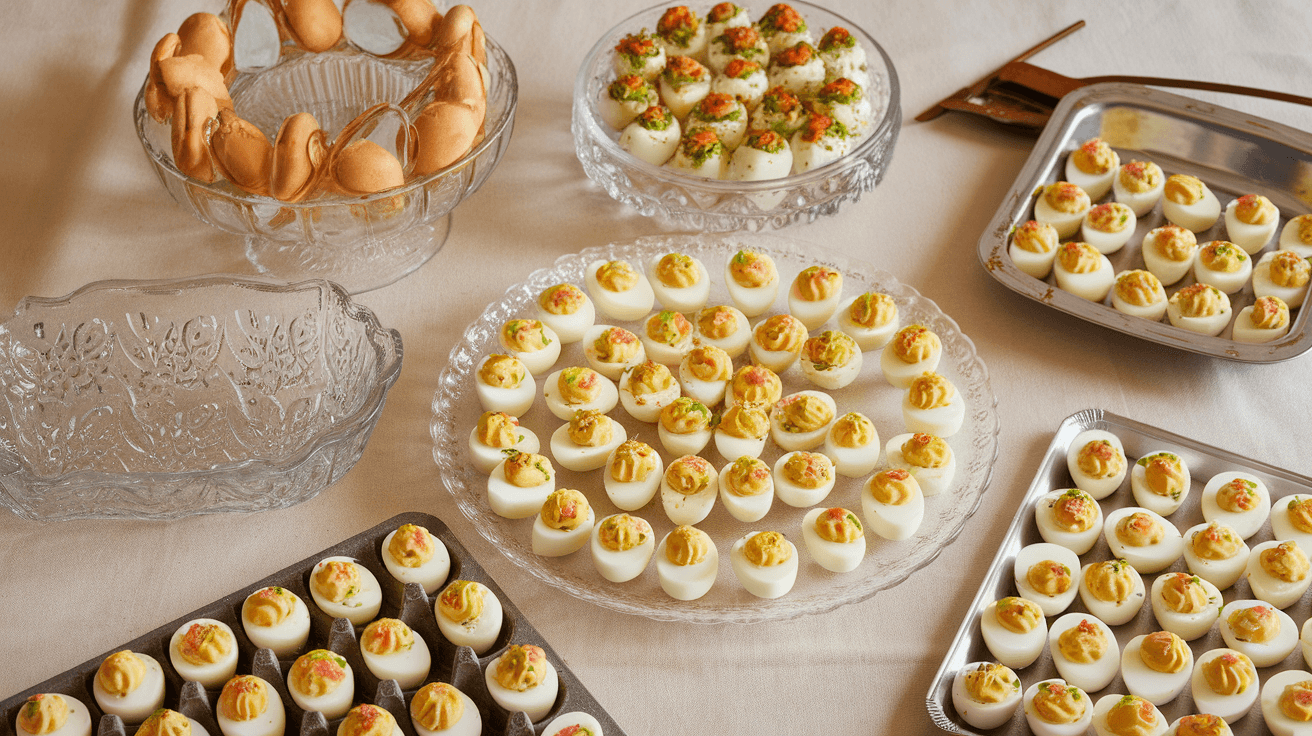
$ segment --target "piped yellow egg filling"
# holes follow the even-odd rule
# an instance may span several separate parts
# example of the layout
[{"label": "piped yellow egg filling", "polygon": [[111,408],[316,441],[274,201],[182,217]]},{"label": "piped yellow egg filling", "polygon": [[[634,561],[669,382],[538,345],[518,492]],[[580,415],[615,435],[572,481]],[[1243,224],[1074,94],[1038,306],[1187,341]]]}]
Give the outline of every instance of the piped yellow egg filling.
[{"label": "piped yellow egg filling", "polygon": [[1174,673],[1182,671],[1189,663],[1189,646],[1177,635],[1169,631],[1157,631],[1146,636],[1141,642],[1140,659],[1152,670],[1164,673]]},{"label": "piped yellow egg filling", "polygon": [[1026,574],[1026,579],[1030,586],[1039,593],[1050,596],[1060,595],[1069,590],[1072,584],[1072,577],[1070,568],[1064,564],[1051,560],[1044,560],[1030,566]]},{"label": "piped yellow egg filling", "polygon": [[1075,214],[1089,210],[1091,203],[1089,196],[1083,189],[1076,185],[1068,182],[1059,181],[1047,186],[1044,190],[1043,196],[1046,202],[1053,210],[1066,214]]},{"label": "piped yellow egg filling", "polygon": [[143,683],[147,670],[145,662],[136,654],[128,650],[124,650],[112,654],[103,661],[97,671],[97,681],[106,693],[121,697],[133,691]]},{"label": "piped yellow egg filling", "polygon": [[1136,463],[1144,468],[1144,478],[1147,488],[1154,494],[1161,497],[1177,500],[1186,489],[1186,479],[1183,461],[1176,455],[1169,453],[1158,453],[1141,459]]},{"label": "piped yellow egg filling", "polygon": [[394,717],[386,710],[380,707],[368,704],[361,704],[352,708],[347,714],[339,729],[340,736],[390,736],[397,727]]},{"label": "piped yellow egg filling", "polygon": [[1171,297],[1171,301],[1175,304],[1183,316],[1191,318],[1213,317],[1220,314],[1224,311],[1227,301],[1220,290],[1212,286],[1205,284],[1196,283],[1179,290]]},{"label": "piped yellow egg filling", "polygon": [[477,619],[481,616],[485,606],[484,597],[485,593],[476,582],[465,580],[456,580],[446,586],[439,595],[438,602],[438,611],[449,621],[460,624]]},{"label": "piped yellow egg filling", "polygon": [[1101,627],[1087,619],[1082,619],[1080,623],[1062,632],[1058,637],[1058,650],[1066,659],[1076,663],[1089,663],[1099,660],[1106,653],[1108,645],[1107,638]]},{"label": "piped yellow egg filling", "polygon": [[1206,188],[1202,181],[1195,177],[1187,175],[1177,174],[1168,178],[1165,185],[1164,196],[1169,200],[1177,204],[1188,206],[1201,201],[1205,195]]},{"label": "piped yellow egg filling", "polygon": [[1133,547],[1145,547],[1158,543],[1164,539],[1165,531],[1162,524],[1149,514],[1142,512],[1136,512],[1123,517],[1117,524],[1115,531],[1116,536],[1123,544]]},{"label": "piped yellow egg filling", "polygon": [[214,623],[193,623],[178,642],[177,653],[184,660],[194,665],[213,664],[220,661],[231,652],[236,643],[232,634],[224,627]]},{"label": "piped yellow egg filling", "polygon": [[903,363],[914,364],[929,359],[941,350],[941,342],[938,336],[932,331],[920,325],[910,325],[899,330],[893,339],[892,346],[894,353]]},{"label": "piped yellow egg filling", "polygon": [[62,696],[57,694],[37,694],[28,698],[20,709],[16,722],[21,730],[34,736],[43,736],[59,729],[67,722],[70,711],[68,704]]},{"label": "piped yellow egg filling", "polygon": [[252,675],[237,675],[229,680],[224,686],[219,698],[219,711],[228,718],[234,721],[247,721],[257,718],[267,710],[269,704],[268,687],[262,679]]},{"label": "piped yellow egg filling", "polygon": [[794,282],[794,290],[797,296],[804,301],[822,301],[832,297],[841,292],[843,277],[840,272],[823,266],[813,266],[800,271]]},{"label": "piped yellow egg filling", "polygon": [[685,364],[692,375],[696,378],[703,381],[727,381],[731,377],[732,367],[732,360],[726,351],[712,345],[702,345],[693,349],[685,358]]},{"label": "piped yellow egg filling", "polygon": [[258,626],[271,627],[284,621],[292,615],[295,607],[295,598],[291,592],[283,588],[274,586],[262,589],[246,599],[243,605],[243,618],[251,624]]},{"label": "piped yellow egg filling", "polygon": [[709,428],[711,419],[711,412],[704,404],[690,397],[681,397],[662,408],[659,421],[662,427],[668,432],[680,435],[692,434]]},{"label": "piped yellow egg filling", "polygon": [[1134,160],[1122,166],[1118,174],[1118,179],[1122,188],[1129,192],[1137,194],[1146,194],[1160,185],[1164,176],[1160,167],[1152,162]]},{"label": "piped yellow egg filling", "polygon": [[623,483],[643,481],[657,466],[656,454],[654,449],[648,445],[636,440],[628,440],[618,447],[609,468],[610,475],[614,481]]},{"label": "piped yellow egg filling", "polygon": [[1256,674],[1254,665],[1246,655],[1236,652],[1229,652],[1212,658],[1202,665],[1205,682],[1211,691],[1218,695],[1234,695],[1243,692],[1256,681]]},{"label": "piped yellow egg filling", "polygon": [[1190,542],[1194,554],[1203,559],[1210,560],[1222,560],[1231,558],[1239,551],[1243,542],[1232,529],[1213,522],[1206,527],[1193,535]]},{"label": "piped yellow egg filling", "polygon": [[1071,159],[1077,169],[1086,174],[1093,175],[1107,174],[1115,164],[1116,157],[1110,146],[1103,140],[1099,138],[1093,138],[1086,141],[1077,149],[1071,153]]},{"label": "piped yellow egg filling", "polygon": [[1128,600],[1135,587],[1135,577],[1131,567],[1125,560],[1109,560],[1091,565],[1084,573],[1085,582],[1093,596],[1099,600],[1111,603],[1118,603]]},{"label": "piped yellow egg filling", "polygon": [[1309,561],[1306,555],[1295,541],[1286,541],[1264,550],[1259,555],[1259,563],[1263,570],[1273,577],[1287,583],[1298,583],[1305,579],[1309,571]]},{"label": "piped yellow egg filling", "polygon": [[575,411],[568,425],[567,434],[572,443],[580,447],[601,447],[611,442],[614,433],[612,420],[602,412],[594,410]]},{"label": "piped yellow egg filling", "polygon": [[1181,717],[1177,723],[1176,736],[1223,736],[1231,731],[1228,726],[1219,716],[1210,714],[1194,714]]},{"label": "piped yellow egg filling", "polygon": [[1264,643],[1273,640],[1278,634],[1281,628],[1281,621],[1272,609],[1264,605],[1255,605],[1250,607],[1235,609],[1226,620],[1238,641],[1253,643]]},{"label": "piped yellow egg filling", "polygon": [[1193,259],[1197,249],[1197,239],[1193,232],[1177,225],[1166,225],[1161,228],[1155,239],[1155,245],[1159,254],[1170,261],[1181,263]]},{"label": "piped yellow egg filling", "polygon": [[700,272],[691,256],[677,253],[669,253],[662,257],[658,262],[655,270],[658,280],[667,287],[674,288],[687,288],[697,283],[700,279]]},{"label": "piped yellow egg filling", "polygon": [[785,351],[799,353],[808,336],[805,326],[796,318],[787,314],[781,314],[770,317],[756,327],[754,335],[757,342],[762,349],[773,352]]},{"label": "piped yellow egg filling", "polygon": [[1057,257],[1058,264],[1067,272],[1079,274],[1095,272],[1100,267],[1102,262],[1101,255],[1095,247],[1087,243],[1076,241],[1071,241],[1063,245]]},{"label": "piped yellow egg filling", "polygon": [[1052,724],[1066,724],[1078,722],[1083,716],[1088,706],[1088,698],[1076,687],[1059,683],[1050,683],[1046,682],[1039,685],[1032,702],[1032,706],[1036,715],[1044,722]]},{"label": "piped yellow egg filling", "polygon": [[379,656],[399,653],[408,650],[414,646],[415,642],[414,634],[408,625],[399,619],[383,618],[371,622],[365,629],[361,636],[360,642],[363,650]]},{"label": "piped yellow egg filling", "polygon": [[764,492],[770,487],[772,479],[769,467],[761,460],[748,456],[743,456],[733,462],[727,472],[727,481],[729,490],[736,496],[756,496]]},{"label": "piped yellow egg filling", "polygon": [[558,284],[545,289],[539,298],[539,305],[547,312],[554,315],[568,315],[576,313],[586,302],[586,296],[579,288],[571,284]]},{"label": "piped yellow egg filling", "polygon": [[1305,680],[1285,686],[1279,697],[1278,704],[1281,713],[1292,720],[1299,722],[1305,722],[1312,721],[1312,681]]},{"label": "piped yellow egg filling", "polygon": [[681,313],[667,310],[659,312],[647,320],[645,327],[647,336],[657,343],[669,346],[677,345],[690,335],[692,330],[692,325]]},{"label": "piped yellow egg filling", "polygon": [[576,529],[586,521],[590,510],[590,505],[585,495],[578,490],[570,489],[557,489],[548,496],[540,511],[540,516],[543,522],[547,527],[560,531],[571,531]]},{"label": "piped yellow egg filling", "polygon": [[819,453],[800,451],[793,454],[785,463],[782,469],[783,476],[793,484],[804,489],[813,490],[819,488],[833,480],[833,466],[826,456]]},{"label": "piped yellow egg filling", "polygon": [[135,736],[190,736],[192,731],[190,719],[186,716],[170,709],[161,708],[153,713],[138,729]]},{"label": "piped yellow egg filling", "polygon": [[1077,454],[1077,466],[1083,473],[1091,478],[1098,479],[1112,478],[1125,471],[1126,465],[1126,460],[1123,452],[1108,440],[1094,440],[1085,444]]},{"label": "piped yellow egg filling", "polygon": [[483,445],[494,448],[507,448],[515,445],[520,436],[518,423],[509,415],[503,412],[494,412],[488,411],[481,415],[476,426],[476,439]]},{"label": "piped yellow egg filling", "polygon": [[1033,630],[1042,623],[1044,619],[1041,609],[1033,602],[1020,597],[1008,597],[999,600],[995,608],[995,615],[998,621],[1003,627],[1012,632],[1022,634]]},{"label": "piped yellow egg filling", "polygon": [[1152,703],[1135,695],[1125,695],[1106,713],[1107,728],[1115,736],[1146,736],[1154,732],[1158,724],[1158,716]]},{"label": "piped yellow egg filling", "polygon": [[1294,528],[1306,533],[1312,533],[1312,496],[1305,496],[1288,501],[1287,509],[1288,519]]},{"label": "piped yellow egg filling", "polygon": [[[849,309],[849,318],[852,323],[868,329],[872,329],[888,324],[897,317],[898,311],[896,304],[892,298],[882,293],[866,292],[853,301]],[[1055,229],[1053,242],[1055,243]]]},{"label": "piped yellow egg filling", "polygon": [[1199,578],[1185,573],[1172,573],[1167,579],[1163,586],[1161,594],[1164,602],[1169,609],[1178,613],[1196,613],[1202,611],[1208,604],[1208,595]]},{"label": "piped yellow egg filling", "polygon": [[1260,505],[1260,497],[1257,491],[1257,484],[1253,481],[1241,478],[1235,478],[1221,487],[1217,493],[1216,499],[1219,506],[1226,511],[1233,513],[1240,513],[1253,510]]},{"label": "piped yellow egg filling", "polygon": [[612,327],[605,330],[593,341],[592,348],[597,360],[603,363],[614,364],[621,364],[634,362],[642,348],[641,342],[637,336],[624,328]]},{"label": "piped yellow egg filling", "polygon": [[1135,269],[1123,272],[1116,278],[1115,287],[1117,296],[1123,301],[1134,306],[1145,307],[1165,300],[1165,293],[1160,281],[1155,275],[1148,271]]},{"label": "piped yellow egg filling", "polygon": [[1078,489],[1067,489],[1052,505],[1052,519],[1056,526],[1061,530],[1072,533],[1084,532],[1092,528],[1098,516],[1099,508],[1096,501],[1086,493]]},{"label": "piped yellow egg filling", "polygon": [[488,359],[479,369],[479,378],[486,385],[498,388],[513,388],[520,385],[527,372],[525,366],[518,358],[502,354],[491,354]]},{"label": "piped yellow egg filling", "polygon": [[308,697],[315,698],[334,692],[345,681],[347,661],[336,653],[318,648],[298,657],[291,667],[289,674],[289,687]]},{"label": "piped yellow egg filling", "polygon": [[778,276],[772,259],[759,253],[748,250],[741,250],[731,259],[729,271],[734,281],[745,288],[759,288],[773,282]]},{"label": "piped yellow egg filling", "polygon": [[607,518],[602,524],[599,531],[599,541],[604,548],[614,552],[619,552],[634,548],[646,542],[652,533],[651,527],[645,520],[626,514],[620,514]]},{"label": "piped yellow egg filling", "polygon": [[1086,216],[1087,221],[1090,227],[1097,231],[1107,233],[1118,233],[1123,231],[1128,227],[1134,212],[1126,205],[1115,202],[1110,202],[1093,207]]},{"label": "piped yellow egg filling", "polygon": [[636,286],[639,280],[639,275],[627,261],[618,260],[605,263],[596,271],[596,280],[601,287],[612,292],[626,292]]},{"label": "piped yellow egg filling", "polygon": [[1002,702],[1020,689],[1020,683],[1014,672],[1005,666],[994,663],[982,663],[977,668],[966,673],[963,678],[965,688],[970,697],[977,702],[990,704]]},{"label": "piped yellow egg filling", "polygon": [[771,567],[783,564],[792,558],[792,547],[781,532],[774,531],[764,531],[756,534],[746,541],[743,548],[744,557],[752,564],[759,567]]},{"label": "piped yellow egg filling", "polygon": [[1249,259],[1246,253],[1236,245],[1228,241],[1214,241],[1201,248],[1198,256],[1201,263],[1208,269],[1216,272],[1231,273],[1237,273]]},{"label": "piped yellow egg filling", "polygon": [[330,560],[316,571],[312,577],[311,584],[315,590],[326,600],[336,603],[340,603],[361,590],[361,576],[358,568],[353,562],[342,560]]},{"label": "piped yellow egg filling", "polygon": [[867,446],[873,441],[876,435],[876,430],[870,419],[858,412],[848,412],[837,419],[831,429],[831,436],[835,445],[842,448],[854,449]]},{"label": "piped yellow egg filling", "polygon": [[672,531],[666,541],[666,558],[672,563],[679,566],[685,566],[697,564],[703,562],[709,554],[713,543],[710,538],[705,532],[688,525],[681,525]]},{"label": "piped yellow egg filling", "polygon": [[914,466],[929,469],[946,467],[952,459],[952,450],[945,439],[926,433],[916,433],[903,443],[901,449],[904,460]]},{"label": "piped yellow egg filling", "polygon": [[782,383],[777,374],[764,366],[748,365],[741,368],[734,374],[731,384],[731,390],[736,402],[766,407],[774,404],[782,396]]},{"label": "piped yellow egg filling", "polygon": [[448,729],[462,719],[465,706],[457,688],[446,683],[434,682],[426,685],[417,692],[410,705],[410,712],[413,719],[429,731],[439,731]]},{"label": "piped yellow egg filling", "polygon": [[507,322],[503,328],[503,335],[505,343],[510,349],[519,352],[535,352],[543,349],[552,342],[545,333],[543,324],[537,320],[514,319]]},{"label": "piped yellow egg filling", "polygon": [[852,512],[840,507],[834,507],[821,512],[816,519],[814,525],[816,533],[820,538],[830,542],[839,543],[850,543],[862,538],[864,534],[862,524]]},{"label": "piped yellow egg filling", "polygon": [[1032,253],[1045,254],[1050,252],[1057,246],[1059,239],[1056,229],[1050,224],[1030,220],[1018,227],[1013,234],[1013,243],[1020,249]]},{"label": "piped yellow egg filling", "polygon": [[908,389],[908,398],[911,405],[919,410],[928,410],[948,406],[957,393],[954,386],[948,379],[941,375],[933,372],[925,372],[913,379]]},{"label": "piped yellow egg filling", "polygon": [[696,456],[684,456],[672,462],[666,469],[664,479],[666,484],[672,489],[686,496],[698,494],[707,489],[711,479],[711,466],[703,459]]},{"label": "piped yellow egg filling", "polygon": [[740,403],[730,408],[723,413],[718,429],[732,437],[755,440],[764,438],[769,432],[770,424],[768,415],[762,410],[753,405]]},{"label": "piped yellow egg filling", "polygon": [[1278,216],[1278,210],[1270,200],[1264,196],[1257,194],[1248,194],[1239,198],[1236,203],[1234,213],[1237,219],[1249,225],[1267,225],[1273,222]]},{"label": "piped yellow egg filling", "polygon": [[809,394],[804,394],[797,397],[782,407],[780,421],[781,428],[785,431],[795,433],[801,433],[814,431],[823,427],[833,420],[834,413],[829,404],[817,397]]},{"label": "piped yellow egg filling", "polygon": [[628,390],[636,397],[662,392],[670,388],[674,382],[673,376],[668,367],[660,363],[649,360],[631,369],[628,381]]},{"label": "piped yellow egg filling", "polygon": [[1269,264],[1269,274],[1272,282],[1278,286],[1289,288],[1300,288],[1307,285],[1312,278],[1312,263],[1292,251],[1277,251]]},{"label": "piped yellow egg filling", "polygon": [[725,306],[712,306],[698,312],[697,321],[698,328],[702,335],[713,340],[722,340],[734,334],[739,328],[737,316],[732,308]]},{"label": "piped yellow egg filling", "polygon": [[875,500],[886,505],[903,505],[910,501],[919,485],[906,469],[890,469],[881,472],[872,477],[870,484],[871,493]]}]

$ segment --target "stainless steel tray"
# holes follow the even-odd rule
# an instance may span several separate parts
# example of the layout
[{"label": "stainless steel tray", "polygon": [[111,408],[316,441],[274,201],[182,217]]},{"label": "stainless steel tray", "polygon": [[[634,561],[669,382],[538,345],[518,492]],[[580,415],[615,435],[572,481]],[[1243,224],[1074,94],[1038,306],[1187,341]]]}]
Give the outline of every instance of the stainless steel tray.
[{"label": "stainless steel tray", "polygon": [[[1180,454],[1190,469],[1192,480],[1190,493],[1179,510],[1167,518],[1182,531],[1203,521],[1199,500],[1203,486],[1215,474],[1233,469],[1253,474],[1266,484],[1273,500],[1296,493],[1312,493],[1312,478],[1302,476],[1101,410],[1093,409],[1074,414],[1061,423],[1008,531],[931,684],[925,703],[935,725],[953,734],[979,734],[959,717],[951,703],[952,678],[969,662],[994,661],[980,634],[979,623],[983,610],[996,599],[1016,594],[1011,572],[1017,552],[1026,545],[1043,541],[1035,522],[1034,507],[1040,497],[1051,490],[1074,487],[1066,463],[1067,448],[1078,434],[1089,429],[1108,430],[1120,438],[1130,462],[1151,451],[1166,450]],[[1121,650],[1132,637],[1159,630],[1148,601],[1134,619],[1124,625],[1112,627]],[[1016,671],[1024,686],[1059,675],[1047,648],[1035,663]],[[1135,505],[1128,476],[1117,491],[1099,502],[1105,515],[1115,509]],[[1187,691],[1159,708],[1169,722],[1194,711],[1192,697]],[[1260,712],[1252,712],[1231,726],[1237,736],[1268,733]],[[1208,634],[1190,643],[1195,655],[1225,645],[1216,625]],[[1299,648],[1278,666],[1258,669],[1261,682],[1279,670],[1305,668]],[[1030,734],[1022,708],[1011,720],[989,734]],[[1307,595],[1285,611],[1300,625],[1312,615],[1312,595]],[[1105,539],[1101,535],[1096,545],[1080,559],[1082,565],[1112,558]],[[1222,593],[1226,602],[1251,597],[1246,577]],[[1187,570],[1182,558],[1162,572],[1143,576],[1146,589],[1161,574]],[[1250,546],[1273,538],[1269,521],[1248,542]],[[1119,673],[1107,688],[1092,695],[1127,692]],[[1069,611],[1087,611],[1078,596]]]},{"label": "stainless steel tray", "polygon": [[[1306,308],[1293,311],[1290,334],[1280,340],[1258,345],[1238,343],[1229,338],[1230,327],[1214,338],[1173,327],[1164,319],[1156,322],[1120,313],[1106,303],[1094,303],[1057,288],[1054,276],[1039,281],[1016,268],[1007,253],[1010,230],[1031,218],[1035,189],[1063,178],[1066,155],[1090,137],[1102,137],[1127,162],[1131,156],[1156,162],[1168,175],[1178,173],[1193,175],[1207,183],[1223,204],[1246,193],[1263,193],[1281,210],[1280,228],[1292,217],[1312,211],[1312,134],[1216,105],[1138,85],[1105,82],[1082,88],[1062,98],[1018,177],[979,241],[978,255],[986,270],[1003,285],[1036,301],[1085,320],[1153,342],[1196,353],[1243,362],[1268,363],[1291,359],[1312,348]],[[1139,244],[1150,229],[1166,224],[1159,205],[1139,221],[1129,245],[1109,257],[1116,271],[1144,267]],[[1231,298],[1235,314],[1254,301],[1251,283]],[[1223,221],[1197,236],[1199,243],[1225,238]],[[1167,290],[1168,295],[1194,282],[1192,273]]]}]

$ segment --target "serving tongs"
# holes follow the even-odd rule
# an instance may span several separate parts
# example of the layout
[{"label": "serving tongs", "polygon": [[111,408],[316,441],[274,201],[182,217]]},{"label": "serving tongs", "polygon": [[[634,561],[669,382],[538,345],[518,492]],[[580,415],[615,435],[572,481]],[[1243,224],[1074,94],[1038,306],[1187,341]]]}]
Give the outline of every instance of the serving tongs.
[{"label": "serving tongs", "polygon": [[1090,84],[1115,82],[1164,87],[1182,88],[1244,95],[1312,106],[1312,98],[1279,92],[1234,85],[1191,80],[1140,76],[1110,75],[1082,78],[1070,78],[1028,63],[1026,59],[1083,27],[1085,22],[1080,20],[1034,46],[985,77],[940,101],[914,119],[922,122],[934,119],[947,110],[955,110],[984,116],[999,122],[1035,129],[1044,127],[1061,98],[1070,92]]}]

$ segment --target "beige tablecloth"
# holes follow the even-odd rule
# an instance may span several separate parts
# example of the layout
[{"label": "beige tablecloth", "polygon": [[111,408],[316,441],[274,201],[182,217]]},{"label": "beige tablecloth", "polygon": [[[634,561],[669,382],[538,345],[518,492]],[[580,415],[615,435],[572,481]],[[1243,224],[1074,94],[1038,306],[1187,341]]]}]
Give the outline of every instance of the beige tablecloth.
[{"label": "beige tablecloth", "polygon": [[[785,233],[868,260],[932,297],[978,345],[999,398],[1000,452],[983,505],[945,555],[898,587],[824,615],[756,626],[660,624],[603,610],[553,590],[512,566],[469,528],[440,484],[428,436],[429,406],[445,357],[462,330],[504,287],[567,252],[665,231],[661,225],[617,204],[585,177],[574,155],[569,128],[572,83],[585,52],[601,33],[646,3],[558,1],[478,5],[484,28],[507,48],[519,67],[520,97],[513,143],[490,182],[458,210],[446,248],[412,276],[359,299],[405,336],[405,366],[361,462],[339,484],[299,507],[266,514],[203,516],[170,523],[111,521],[31,523],[1,512],[0,694],[6,697],[404,510],[422,510],[444,518],[629,734],[823,732],[857,734],[932,730],[922,701],[925,691],[1059,421],[1076,410],[1098,406],[1298,473],[1310,474],[1308,359],[1255,367],[1174,352],[1043,309],[997,285],[976,262],[976,241],[1034,144],[1032,135],[957,115],[918,125],[911,116],[1047,35],[1082,17],[1089,26],[1034,61],[1071,76],[1119,73],[1195,78],[1312,94],[1312,57],[1306,42],[1312,8],[1306,1],[1069,3],[833,0],[834,9],[865,27],[885,45],[901,77],[905,118],[892,166],[879,189],[836,215]],[[25,294],[60,295],[95,279],[172,277],[210,272],[251,272],[238,239],[206,227],[167,198],[141,152],[129,115],[154,42],[197,8],[185,0],[11,3],[0,24],[0,305],[12,305]],[[1307,130],[1312,128],[1312,110],[1279,103],[1201,94],[1203,98]]]}]

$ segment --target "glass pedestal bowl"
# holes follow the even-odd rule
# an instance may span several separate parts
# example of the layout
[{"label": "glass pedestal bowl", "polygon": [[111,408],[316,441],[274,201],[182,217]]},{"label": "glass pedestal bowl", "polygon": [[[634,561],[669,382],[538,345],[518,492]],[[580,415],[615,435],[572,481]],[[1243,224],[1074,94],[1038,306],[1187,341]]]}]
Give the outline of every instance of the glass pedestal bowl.
[{"label": "glass pedestal bowl", "polygon": [[398,332],[381,327],[371,311],[353,302],[339,286],[321,280],[282,285],[262,278],[208,276],[174,281],[107,281],[90,284],[63,298],[25,298],[0,328],[0,503],[25,519],[168,518],[224,511],[254,511],[285,507],[311,498],[344,475],[358,461],[401,369],[402,347]]},{"label": "glass pedestal bowl", "polygon": [[[817,39],[832,26],[846,27],[865,49],[872,83],[868,92],[876,111],[873,129],[844,157],[816,169],[779,179],[752,182],[703,179],[639,160],[619,146],[620,132],[605,123],[596,104],[616,75],[613,70],[614,47],[626,35],[644,29],[654,29],[667,4],[657,6],[633,15],[606,33],[593,47],[579,71],[574,88],[572,131],[578,158],[588,176],[615,199],[637,209],[642,215],[659,217],[677,228],[693,231],[724,232],[742,230],[754,232],[777,229],[836,213],[843,204],[856,201],[880,182],[890,162],[901,124],[900,85],[891,59],[870,35],[847,19],[814,5],[798,0],[790,3],[804,16]],[[748,8],[757,16],[768,5]]]},{"label": "glass pedestal bowl", "polygon": [[[451,212],[487,179],[510,143],[517,101],[517,75],[507,52],[487,37],[488,100],[483,140],[459,161],[434,174],[378,194],[356,197],[328,194],[294,204],[246,193],[221,178],[208,184],[179,172],[172,159],[169,125],[155,122],[146,111],[143,86],[134,103],[135,125],[144,149],[167,192],[205,223],[245,238],[245,255],[259,271],[286,280],[325,278],[340,284],[352,294],[389,285],[424,264],[442,248],[451,227]],[[229,87],[236,112],[274,140],[284,118],[296,112],[311,112],[331,139],[356,116],[378,103],[393,103],[395,115],[403,114],[396,104],[423,79],[432,61],[386,60],[349,48],[328,53],[295,55],[259,73],[240,73]],[[387,121],[367,137],[392,150],[397,121]]]}]

